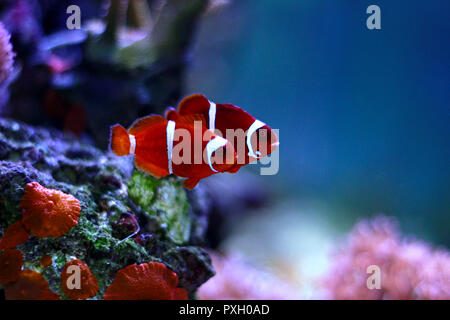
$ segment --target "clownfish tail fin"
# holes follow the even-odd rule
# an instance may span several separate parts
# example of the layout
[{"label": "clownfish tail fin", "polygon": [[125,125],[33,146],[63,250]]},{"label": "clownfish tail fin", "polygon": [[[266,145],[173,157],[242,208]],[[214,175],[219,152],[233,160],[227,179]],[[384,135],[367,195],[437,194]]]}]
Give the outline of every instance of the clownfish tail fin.
[{"label": "clownfish tail fin", "polygon": [[122,126],[118,124],[115,125],[111,127],[110,145],[112,152],[118,156],[122,156],[129,155],[130,153],[130,137],[126,129]]}]

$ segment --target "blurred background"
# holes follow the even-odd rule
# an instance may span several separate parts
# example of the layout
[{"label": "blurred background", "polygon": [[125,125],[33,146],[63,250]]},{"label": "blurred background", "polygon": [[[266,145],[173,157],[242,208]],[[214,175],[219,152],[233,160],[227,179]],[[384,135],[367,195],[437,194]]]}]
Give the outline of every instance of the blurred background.
[{"label": "blurred background", "polygon": [[[0,5],[0,17],[9,31],[22,68],[21,78],[11,84],[10,111],[5,105],[2,114],[28,122],[71,131],[84,140],[105,148],[109,125],[119,121],[125,125],[150,112],[162,112],[166,106],[176,104],[183,95],[202,93],[217,103],[231,103],[239,106],[280,132],[279,173],[272,176],[259,176],[259,166],[248,166],[235,175],[216,175],[200,185],[211,201],[207,245],[213,250],[237,257],[265,270],[293,286],[295,294],[273,295],[268,298],[318,298],[317,281],[327,274],[330,264],[330,255],[358,222],[381,214],[394,218],[406,239],[421,239],[445,251],[450,245],[450,177],[449,162],[450,41],[449,1],[418,1],[246,0],[194,0],[191,7],[180,5],[181,1],[129,0],[135,7],[126,14],[134,24],[122,32],[113,23],[105,1],[6,1]],[[65,8],[72,3],[81,5],[84,28],[89,34],[64,33],[51,37],[65,27]],[[366,27],[367,7],[373,3],[381,7],[381,30],[370,30]],[[139,4],[148,3],[151,20],[139,24]],[[174,4],[167,14],[158,15],[162,3]],[[374,220],[379,230],[390,230],[389,223]],[[225,263],[217,265],[220,270],[234,269]],[[205,298],[217,298],[211,292],[203,294]],[[450,286],[446,278],[446,295],[448,299]],[[100,100],[98,92],[108,92]],[[151,45],[146,32],[150,30]]]},{"label": "blurred background", "polygon": [[[225,251],[238,251],[252,261],[257,261],[302,284],[303,296],[314,295],[305,281],[327,272],[329,251],[358,220],[381,214],[396,217],[404,234],[430,241],[440,247],[450,246],[449,124],[450,77],[450,23],[447,16],[450,4],[437,1],[311,1],[270,0],[252,1],[232,1],[220,14],[203,20],[194,46],[192,63],[189,67],[186,93],[202,92],[217,102],[231,102],[244,108],[261,120],[280,130],[280,172],[274,176],[263,176],[260,182],[270,184],[277,195],[277,204],[243,221],[240,217],[230,222],[231,234],[222,246]],[[381,30],[368,30],[366,26],[366,9],[371,3],[381,7]]]},{"label": "blurred background", "polygon": [[[294,200],[299,204],[318,207],[311,215],[320,215],[340,230],[350,227],[357,218],[382,213],[398,217],[404,230],[442,245],[450,246],[449,219],[450,210],[449,157],[450,45],[448,41],[450,26],[446,13],[450,8],[450,4],[437,1],[375,1],[381,9],[382,30],[368,30],[366,26],[366,9],[373,1],[344,2],[324,1],[233,1],[220,14],[203,19],[192,55],[193,60],[189,68],[186,92],[203,92],[217,102],[231,102],[242,107],[280,131],[280,170],[278,175],[263,177],[269,183],[277,186],[278,196]],[[319,209],[326,207],[325,218]]]}]

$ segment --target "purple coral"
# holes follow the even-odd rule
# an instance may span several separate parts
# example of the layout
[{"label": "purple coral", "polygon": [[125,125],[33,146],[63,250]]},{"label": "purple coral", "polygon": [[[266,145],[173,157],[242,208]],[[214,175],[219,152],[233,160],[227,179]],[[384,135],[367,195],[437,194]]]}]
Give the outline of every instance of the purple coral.
[{"label": "purple coral", "polygon": [[14,54],[12,50],[12,46],[10,42],[10,35],[4,27],[2,23],[0,23],[0,84],[7,80],[11,74],[13,69],[13,64]]},{"label": "purple coral", "polygon": [[[333,264],[328,276],[323,283],[328,295],[327,298],[336,299],[450,299],[450,252],[443,250],[435,250],[425,243],[414,240],[407,240],[402,237],[394,221],[385,217],[378,217],[372,220],[368,220],[358,223],[350,234],[345,245],[335,253]],[[381,273],[380,289],[368,289],[367,280],[372,273],[367,274],[367,267],[372,265],[379,266]]]}]

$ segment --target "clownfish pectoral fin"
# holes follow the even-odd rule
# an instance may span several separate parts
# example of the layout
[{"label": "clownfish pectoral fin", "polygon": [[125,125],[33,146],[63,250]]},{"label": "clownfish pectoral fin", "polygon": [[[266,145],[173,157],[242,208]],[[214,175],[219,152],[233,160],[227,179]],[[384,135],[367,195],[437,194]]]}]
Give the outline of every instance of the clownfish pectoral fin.
[{"label": "clownfish pectoral fin", "polygon": [[112,152],[118,156],[122,156],[129,155],[130,153],[130,136],[126,129],[117,123],[116,125],[112,126],[110,130],[111,131],[110,138],[110,145]]},{"label": "clownfish pectoral fin", "polygon": [[171,107],[167,107],[165,111],[165,118],[168,120],[176,121],[179,115],[175,108]]},{"label": "clownfish pectoral fin", "polygon": [[189,190],[190,190],[194,189],[197,184],[199,183],[200,179],[194,178],[189,178],[183,181],[183,186]]},{"label": "clownfish pectoral fin", "polygon": [[234,174],[239,171],[239,170],[241,167],[242,166],[235,164],[237,165],[235,165],[226,172],[233,174]]},{"label": "clownfish pectoral fin", "polygon": [[210,102],[204,95],[200,94],[194,94],[187,97],[186,97],[179,103],[178,108],[178,112],[180,115],[195,114],[203,113],[208,112],[208,111],[210,107]]},{"label": "clownfish pectoral fin", "polygon": [[161,178],[165,176],[169,175],[169,173],[167,169],[159,167],[155,165],[142,160],[138,157],[136,155],[135,160],[135,164],[137,168],[142,170],[157,178]]},{"label": "clownfish pectoral fin", "polygon": [[129,130],[128,130],[130,134],[135,135],[153,125],[160,123],[167,123],[167,120],[163,117],[159,115],[151,115],[144,117],[137,120],[130,126]]}]

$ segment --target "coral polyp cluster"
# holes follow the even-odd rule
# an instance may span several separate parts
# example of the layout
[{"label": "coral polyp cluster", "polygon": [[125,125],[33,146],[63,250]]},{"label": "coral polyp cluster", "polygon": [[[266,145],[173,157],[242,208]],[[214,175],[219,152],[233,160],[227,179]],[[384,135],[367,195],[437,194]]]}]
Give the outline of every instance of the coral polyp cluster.
[{"label": "coral polyp cluster", "polygon": [[18,280],[11,284],[6,286],[5,291],[5,295],[6,299],[11,300],[59,300],[59,296],[50,290],[49,290],[47,282],[41,274],[35,271],[29,270],[25,270],[20,272]]},{"label": "coral polyp cluster", "polygon": [[10,41],[10,35],[1,22],[0,25],[0,85],[9,78],[11,74],[13,69],[14,55]]},{"label": "coral polyp cluster", "polygon": [[[93,296],[98,292],[99,288],[97,280],[90,270],[87,264],[78,259],[74,259],[74,260],[67,262],[63,269],[61,273],[61,285],[62,289],[66,296],[73,300],[83,300],[89,298]],[[73,274],[70,272],[70,268],[74,269],[76,273],[79,272],[80,279],[79,280],[80,284],[75,284],[74,287],[69,285],[70,277]]]},{"label": "coral polyp cluster", "polygon": [[21,219],[11,224],[5,231],[3,236],[0,240],[0,250],[8,249],[9,248],[13,248],[25,242],[29,238],[30,234],[25,228]]},{"label": "coral polyp cluster", "polygon": [[0,256],[0,285],[5,285],[17,281],[19,278],[23,263],[23,257],[22,253],[18,250],[14,249],[6,249]]},{"label": "coral polyp cluster", "polygon": [[162,264],[157,262],[151,262],[145,264],[135,265],[131,265],[123,269],[118,272],[114,281],[108,288],[105,295],[105,300],[183,300],[187,299],[187,293],[185,289],[177,287],[178,283],[178,279],[177,275]]},{"label": "coral polyp cluster", "polygon": [[36,182],[31,182],[26,185],[25,193],[18,208],[22,209],[23,221],[24,226],[34,234],[40,238],[51,237],[59,237],[65,234],[74,226],[78,224],[78,220],[80,213],[80,205],[78,200],[71,195],[66,194],[58,190],[54,190],[45,188]]},{"label": "coral polyp cluster", "polygon": [[[450,255],[448,251],[434,249],[428,244],[414,240],[408,240],[401,235],[394,220],[384,217],[378,217],[372,220],[365,220],[357,224],[349,236],[345,245],[336,252],[333,258],[333,263],[329,275],[323,282],[329,298],[334,299],[442,299],[450,299]],[[379,266],[381,273],[380,289],[369,289],[366,282],[369,275],[366,270],[370,266]]]}]

